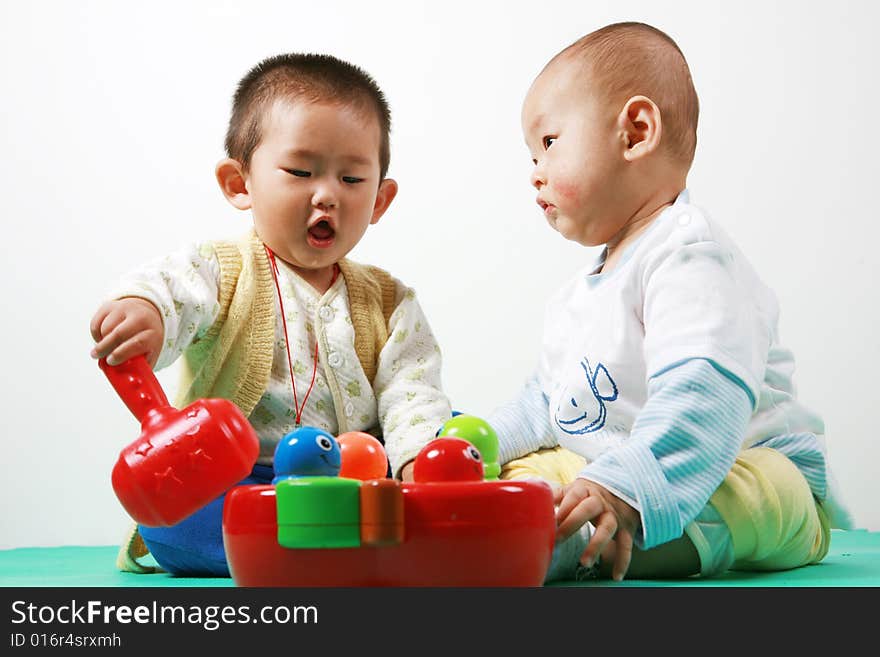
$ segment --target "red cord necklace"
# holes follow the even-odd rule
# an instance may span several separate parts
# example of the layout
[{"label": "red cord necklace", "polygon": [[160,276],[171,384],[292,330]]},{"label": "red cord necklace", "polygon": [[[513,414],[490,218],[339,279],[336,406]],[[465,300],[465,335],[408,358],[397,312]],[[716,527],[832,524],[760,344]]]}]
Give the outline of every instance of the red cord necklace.
[{"label": "red cord necklace", "polygon": [[[278,268],[275,255],[269,247],[264,244],[270,263],[279,303],[284,331],[285,342],[294,401],[295,413],[295,424],[297,428],[301,426],[301,418],[308,398],[313,388],[315,382],[318,364],[318,353],[319,343],[316,335],[316,340],[313,371],[310,385],[304,398],[302,406],[299,406],[296,389],[295,376],[290,353],[286,319],[278,277]],[[333,275],[330,283],[331,287],[339,275],[338,265],[334,265]]]}]

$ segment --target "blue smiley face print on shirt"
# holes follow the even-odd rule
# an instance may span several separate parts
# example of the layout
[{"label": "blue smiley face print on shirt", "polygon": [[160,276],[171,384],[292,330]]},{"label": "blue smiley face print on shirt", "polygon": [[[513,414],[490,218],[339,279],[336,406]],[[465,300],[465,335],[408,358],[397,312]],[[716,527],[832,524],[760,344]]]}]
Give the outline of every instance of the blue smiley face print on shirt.
[{"label": "blue smiley face print on shirt", "polygon": [[606,404],[615,401],[618,395],[617,385],[604,365],[599,362],[594,368],[585,356],[580,362],[583,378],[569,383],[561,395],[554,413],[554,422],[559,429],[568,435],[583,435],[598,431],[604,427],[607,414]]}]

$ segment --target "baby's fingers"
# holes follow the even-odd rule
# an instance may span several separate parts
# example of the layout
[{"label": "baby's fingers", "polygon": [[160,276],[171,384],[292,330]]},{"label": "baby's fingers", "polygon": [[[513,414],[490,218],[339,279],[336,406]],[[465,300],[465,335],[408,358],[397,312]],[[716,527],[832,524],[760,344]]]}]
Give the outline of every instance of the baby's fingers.
[{"label": "baby's fingers", "polygon": [[602,512],[603,506],[601,499],[590,496],[572,501],[570,496],[566,496],[561,503],[557,512],[557,541],[565,540],[586,523],[590,521]]},{"label": "baby's fingers", "polygon": [[581,563],[587,567],[592,566],[608,544],[612,540],[617,529],[617,524],[614,518],[613,514],[607,513],[600,515],[597,512],[598,521],[594,523],[594,530],[589,542],[580,559]]},{"label": "baby's fingers", "polygon": [[152,366],[155,360],[150,338],[150,331],[141,331],[113,349],[107,357],[107,363],[110,365],[117,365],[142,354],[146,356],[149,363]]},{"label": "baby's fingers", "polygon": [[112,310],[100,319],[98,314],[93,321],[92,333],[96,343],[91,351],[91,356],[96,359],[105,357],[128,338],[125,334],[125,314],[119,310]]},{"label": "baby's fingers", "polygon": [[581,501],[589,496],[589,490],[582,486],[579,479],[567,486],[560,488],[554,490],[554,503],[557,507],[556,515],[558,524],[560,518],[566,517]]},{"label": "baby's fingers", "polygon": [[617,581],[622,581],[628,570],[631,561],[633,545],[633,536],[628,532],[624,530],[616,532],[616,550],[612,574],[613,579]]},{"label": "baby's fingers", "polygon": [[553,496],[553,501],[554,505],[558,506],[562,501],[566,493],[567,489],[565,486],[557,485],[552,485],[551,483]]},{"label": "baby's fingers", "polygon": [[90,327],[89,327],[91,336],[94,342],[98,342],[102,338],[101,327],[102,324],[110,312],[110,304],[104,303],[95,313],[90,322]]}]

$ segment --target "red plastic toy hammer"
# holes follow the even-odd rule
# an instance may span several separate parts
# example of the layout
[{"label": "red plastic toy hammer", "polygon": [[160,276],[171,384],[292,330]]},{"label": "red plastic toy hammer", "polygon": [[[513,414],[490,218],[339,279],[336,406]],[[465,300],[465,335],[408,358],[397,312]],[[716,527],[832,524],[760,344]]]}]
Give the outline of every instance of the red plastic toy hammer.
[{"label": "red plastic toy hammer", "polygon": [[227,399],[199,399],[180,411],[169,404],[167,398],[144,356],[138,356],[112,367],[102,358],[98,364],[122,400],[142,425],[140,437],[122,450],[112,472],[112,486],[123,507],[137,523],[151,527],[174,525],[206,505],[249,474],[258,456],[259,442],[255,432],[238,407]]}]

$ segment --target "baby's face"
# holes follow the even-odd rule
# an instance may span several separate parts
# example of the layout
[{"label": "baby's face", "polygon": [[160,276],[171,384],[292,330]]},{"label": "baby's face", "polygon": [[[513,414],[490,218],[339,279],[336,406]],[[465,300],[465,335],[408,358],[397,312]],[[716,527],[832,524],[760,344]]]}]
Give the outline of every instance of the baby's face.
[{"label": "baby's face", "polygon": [[534,165],[530,180],[539,193],[536,200],[550,225],[567,239],[589,246],[604,244],[621,228],[623,219],[618,217],[619,199],[625,193],[619,183],[624,162],[621,153],[621,138],[616,126],[617,112],[601,99],[600,94],[591,93],[589,80],[566,61],[557,61],[550,65],[533,83],[525,99],[522,112],[523,131]]},{"label": "baby's face", "polygon": [[332,266],[356,245],[370,224],[379,220],[374,215],[380,172],[379,156],[380,134],[378,119],[348,107],[332,104],[291,103],[278,101],[264,121],[262,140],[253,153],[245,183],[251,198],[254,221],[258,236],[281,258],[298,269],[317,270]]}]

